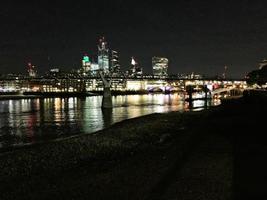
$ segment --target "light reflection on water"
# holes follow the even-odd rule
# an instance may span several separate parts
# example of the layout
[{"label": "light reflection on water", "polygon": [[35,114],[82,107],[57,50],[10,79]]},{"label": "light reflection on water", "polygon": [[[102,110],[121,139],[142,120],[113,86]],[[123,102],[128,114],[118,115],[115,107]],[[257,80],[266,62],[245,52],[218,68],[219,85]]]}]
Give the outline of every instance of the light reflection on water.
[{"label": "light reflection on water", "polygon": [[[158,113],[174,111],[184,111],[189,109],[188,103],[185,103],[182,96],[178,94],[165,95],[163,94],[152,94],[148,95],[138,95],[116,96],[112,97],[113,104],[114,106],[112,110],[103,112],[101,108],[101,103],[102,97],[98,96],[82,98],[55,98],[33,99],[11,100],[6,100],[0,101],[0,149],[12,145],[20,145],[38,142],[56,138],[85,133],[90,133],[107,127],[114,123],[127,119],[149,114],[154,113]],[[195,101],[192,106],[195,107],[204,106],[204,101]],[[212,104],[219,104],[219,102],[212,102]],[[209,106],[210,102],[206,105]]]}]

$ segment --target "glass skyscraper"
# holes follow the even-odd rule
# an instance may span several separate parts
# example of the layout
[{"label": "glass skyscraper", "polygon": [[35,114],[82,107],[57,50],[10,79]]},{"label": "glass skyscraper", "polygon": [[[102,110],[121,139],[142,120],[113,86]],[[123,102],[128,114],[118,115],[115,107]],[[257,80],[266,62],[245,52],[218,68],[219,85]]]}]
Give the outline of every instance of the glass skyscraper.
[{"label": "glass skyscraper", "polygon": [[98,46],[98,61],[99,69],[104,71],[104,73],[109,73],[109,51],[107,47],[107,42],[106,42],[104,37],[103,37],[101,38],[100,38]]}]

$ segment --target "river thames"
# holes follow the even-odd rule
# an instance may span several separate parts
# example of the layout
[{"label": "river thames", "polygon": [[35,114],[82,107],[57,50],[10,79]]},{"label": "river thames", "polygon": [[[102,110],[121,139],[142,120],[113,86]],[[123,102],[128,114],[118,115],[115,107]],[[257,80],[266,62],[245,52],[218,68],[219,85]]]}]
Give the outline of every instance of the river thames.
[{"label": "river thames", "polygon": [[[174,111],[178,111],[182,112],[190,110],[188,103],[184,101],[183,95],[179,94],[150,94],[146,95],[136,95],[114,96],[112,98],[114,107],[110,110],[102,111],[101,106],[102,96],[95,96],[83,98],[71,97],[73,98],[49,98],[31,99],[9,100],[0,100],[0,150],[3,151],[12,146],[19,146],[52,140],[58,138],[68,137],[74,135],[90,133],[106,128],[115,123],[123,120],[137,117],[154,113],[161,113]],[[199,110],[204,108],[198,108],[204,106],[204,101],[193,101],[193,110]],[[219,105],[221,101],[213,100],[208,102],[207,106]]]}]

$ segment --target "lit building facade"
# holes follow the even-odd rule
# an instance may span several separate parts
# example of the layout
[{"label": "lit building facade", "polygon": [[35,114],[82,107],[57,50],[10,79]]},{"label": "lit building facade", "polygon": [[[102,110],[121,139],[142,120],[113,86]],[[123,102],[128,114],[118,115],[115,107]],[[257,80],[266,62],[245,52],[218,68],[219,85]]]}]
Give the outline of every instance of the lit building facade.
[{"label": "lit building facade", "polygon": [[90,59],[88,55],[84,55],[82,61],[82,65],[83,73],[87,73],[91,70],[90,69],[91,64]]},{"label": "lit building facade", "polygon": [[167,76],[168,74],[167,75],[168,65],[168,60],[167,58],[159,57],[152,57],[152,61],[153,75],[156,76]]},{"label": "lit building facade", "polygon": [[107,47],[107,42],[106,42],[104,37],[103,37],[99,40],[98,49],[98,61],[99,69],[104,71],[104,73],[109,73],[109,51]]},{"label": "lit building facade", "polygon": [[113,74],[118,75],[120,74],[121,70],[120,71],[120,66],[118,52],[113,50],[111,52],[111,65],[110,70]]},{"label": "lit building facade", "polygon": [[90,68],[90,75],[95,76],[97,76],[99,69],[100,69],[98,63],[96,63],[92,62]]},{"label": "lit building facade", "polygon": [[33,63],[29,62],[28,65],[28,71],[29,77],[34,78],[37,76],[37,71],[35,66],[31,64]]},{"label": "lit building facade", "polygon": [[143,75],[143,71],[142,69],[138,64],[132,56],[131,62],[131,66],[128,74],[130,77],[141,77]]}]

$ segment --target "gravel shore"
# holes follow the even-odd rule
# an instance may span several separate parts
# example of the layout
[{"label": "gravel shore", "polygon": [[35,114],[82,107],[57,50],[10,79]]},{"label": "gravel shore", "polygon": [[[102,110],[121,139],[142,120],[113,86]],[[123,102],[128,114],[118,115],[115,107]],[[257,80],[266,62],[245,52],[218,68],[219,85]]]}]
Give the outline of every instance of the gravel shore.
[{"label": "gravel shore", "polygon": [[261,197],[265,195],[262,176],[267,174],[262,163],[267,154],[266,147],[260,131],[264,126],[265,119],[259,114],[266,113],[265,99],[257,101],[245,98],[225,102],[222,106],[198,112],[154,114],[117,123],[109,128],[90,135],[85,135],[38,145],[3,154],[0,157],[0,199],[141,199],[241,199],[252,196]]}]

